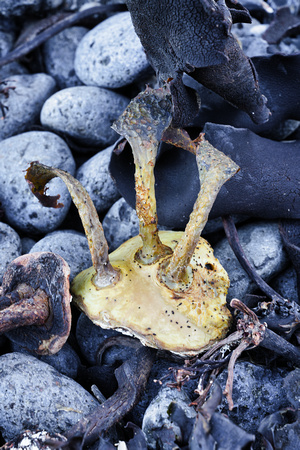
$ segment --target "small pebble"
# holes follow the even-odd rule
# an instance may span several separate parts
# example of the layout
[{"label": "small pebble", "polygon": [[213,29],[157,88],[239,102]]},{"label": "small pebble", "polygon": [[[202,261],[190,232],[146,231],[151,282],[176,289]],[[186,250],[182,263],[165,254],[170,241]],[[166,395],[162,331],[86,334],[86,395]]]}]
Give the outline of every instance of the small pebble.
[{"label": "small pebble", "polygon": [[[257,272],[264,280],[268,281],[283,270],[288,265],[288,260],[276,222],[263,221],[244,225],[238,228],[238,234],[241,245],[249,261]],[[250,279],[239,263],[230,246],[226,238],[215,245],[214,254],[227,272],[230,280],[230,286],[228,292],[227,299],[237,298],[242,300],[247,293],[251,293],[258,287]]]},{"label": "small pebble", "polygon": [[113,146],[101,151],[84,163],[78,170],[76,174],[76,178],[85,188],[89,194],[93,202],[98,213],[102,213],[112,206],[120,196],[115,184],[109,172],[109,168],[110,158],[113,150]]},{"label": "small pebble", "polygon": [[0,120],[0,140],[25,131],[31,126],[38,123],[39,115],[45,100],[53,94],[55,87],[55,82],[53,78],[43,73],[29,75],[14,75],[1,81],[0,86],[0,100],[2,107],[1,112],[2,120]]},{"label": "small pebble", "polygon": [[[235,366],[234,370],[233,395],[232,395],[234,406],[233,410],[229,412],[227,400],[224,397],[219,408],[220,412],[226,414],[234,423],[250,433],[255,433],[262,419],[267,415],[278,410],[283,407],[288,406],[288,401],[283,387],[284,377],[288,374],[286,370],[261,366],[252,364],[246,361],[238,361]],[[226,369],[216,378],[224,391],[228,373]]]},{"label": "small pebble", "polygon": [[65,205],[61,208],[47,208],[41,205],[37,199],[32,193],[25,179],[25,172],[32,161],[38,161],[44,164],[62,169],[74,175],[75,167],[75,163],[70,150],[65,142],[59,137],[53,133],[36,131],[37,132],[28,132],[11,137],[0,142],[0,158],[2,167],[0,173],[0,200],[9,224],[15,228],[31,233],[44,233],[52,231],[60,225],[67,213],[71,202],[71,198],[65,185],[60,179],[56,178],[48,183],[47,195],[60,195],[59,201]]},{"label": "small pebble", "polygon": [[2,57],[6,55],[11,49],[13,46],[14,40],[15,38],[14,33],[10,32],[5,32],[0,30],[0,56]]},{"label": "small pebble", "polygon": [[120,198],[109,210],[103,220],[103,227],[106,239],[109,247],[109,251],[111,252],[118,248],[121,244],[129,239],[134,236],[139,235],[139,221],[135,210],[126,202],[124,198]]},{"label": "small pebble", "polygon": [[79,273],[92,266],[92,260],[86,236],[82,233],[71,230],[63,230],[50,233],[40,240],[30,249],[30,253],[48,251],[58,254],[69,264],[71,272],[70,275],[70,281]]},{"label": "small pebble", "polygon": [[285,298],[295,302],[300,303],[300,300],[297,289],[297,276],[296,271],[293,267],[289,267],[278,275],[270,284],[276,292]]},{"label": "small pebble", "polygon": [[119,136],[111,127],[112,123],[120,116],[126,107],[129,101],[127,98],[117,93],[102,88],[90,86],[77,86],[64,89],[56,93],[47,100],[44,105],[41,112],[41,121],[42,125],[53,130],[62,132],[75,139],[80,143],[89,146],[99,146],[104,147],[110,145],[117,140]]},{"label": "small pebble", "polygon": [[3,276],[9,263],[19,256],[21,255],[22,248],[21,244],[21,240],[19,236],[15,230],[8,225],[4,223],[0,222],[0,285],[2,282]]},{"label": "small pebble", "polygon": [[[74,379],[77,377],[80,364],[80,360],[78,356],[72,347],[66,342],[63,346],[57,353],[49,355],[32,355],[39,360],[40,360],[48,364],[62,374],[70,378]],[[11,342],[11,351],[14,352],[21,352],[19,353],[30,355],[31,353],[19,346],[17,343]]]},{"label": "small pebble", "polygon": [[63,4],[65,0],[33,0],[1,0],[0,5],[0,14],[6,17],[14,16],[19,17],[25,14],[32,14],[40,12],[48,11],[57,8]]},{"label": "small pebble", "polygon": [[75,70],[78,76],[84,84],[115,89],[130,84],[134,82],[149,71],[149,65],[143,48],[138,37],[135,33],[129,12],[125,12],[114,15],[103,21],[88,33],[84,37],[77,47],[75,59]]},{"label": "small pebble", "polygon": [[163,387],[152,401],[147,409],[146,409],[143,421],[142,429],[145,435],[149,449],[155,449],[159,448],[155,431],[163,427],[172,429],[177,437],[177,441],[181,442],[181,428],[175,423],[170,421],[169,416],[169,409],[172,402],[176,402],[179,407],[183,409],[187,417],[192,418],[196,416],[196,412],[194,408],[188,405],[191,401],[183,391],[179,391],[176,389],[168,387]]},{"label": "small pebble", "polygon": [[51,38],[44,44],[43,51],[46,72],[56,80],[57,86],[61,89],[69,87],[83,85],[75,73],[74,66],[75,51],[79,43],[88,30],[87,28],[77,26],[75,27],[71,27],[64,30]]},{"label": "small pebble", "polygon": [[61,374],[49,365],[32,356],[19,353],[8,353],[0,357],[0,417],[1,431],[5,440],[12,439],[25,429],[41,429],[51,432],[65,433],[73,425],[84,416],[88,414],[99,405],[97,401],[75,381]]},{"label": "small pebble", "polygon": [[16,75],[22,75],[27,74],[29,73],[28,69],[24,66],[17,62],[12,62],[0,67],[0,80],[3,80],[7,78],[12,77],[12,78]]},{"label": "small pebble", "polygon": [[22,254],[28,254],[33,246],[37,242],[33,239],[28,237],[25,237],[21,239],[22,249]]}]

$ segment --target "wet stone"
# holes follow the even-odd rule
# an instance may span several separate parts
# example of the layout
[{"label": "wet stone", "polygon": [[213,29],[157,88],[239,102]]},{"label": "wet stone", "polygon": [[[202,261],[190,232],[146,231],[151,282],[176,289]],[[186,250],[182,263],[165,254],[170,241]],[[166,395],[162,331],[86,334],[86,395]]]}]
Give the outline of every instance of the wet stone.
[{"label": "wet stone", "polygon": [[2,279],[6,269],[10,262],[16,258],[21,255],[22,246],[21,245],[21,240],[19,236],[15,230],[8,225],[4,223],[0,222],[0,284],[2,283]]},{"label": "wet stone", "polygon": [[120,198],[109,210],[105,216],[102,223],[106,239],[108,243],[110,253],[116,249],[123,243],[130,238],[139,234],[139,221],[135,210],[126,202],[124,198]]},{"label": "wet stone", "polygon": [[0,429],[5,440],[12,439],[25,429],[42,429],[47,431],[63,433],[84,416],[90,413],[98,404],[96,400],[75,381],[61,374],[49,365],[31,356],[19,353],[8,353],[0,357]]},{"label": "wet stone", "polygon": [[40,240],[30,249],[30,253],[45,251],[49,251],[59,255],[69,264],[71,272],[70,275],[70,281],[80,272],[92,266],[92,262],[88,244],[85,234],[71,230],[62,230],[50,233]]},{"label": "wet stone", "polygon": [[[269,414],[275,412],[289,404],[286,395],[284,388],[283,390],[284,381],[287,371],[283,369],[275,368],[269,368],[252,364],[246,361],[238,361],[235,366],[234,370],[233,391],[232,395],[234,406],[233,410],[229,412],[227,400],[224,397],[219,408],[220,412],[228,415],[229,419],[249,433],[255,433],[262,419]],[[216,378],[224,391],[228,373],[226,369]]]},{"label": "wet stone", "polygon": [[66,29],[49,39],[44,45],[43,49],[44,61],[47,73],[55,79],[58,87],[61,89],[69,87],[82,85],[82,82],[80,81],[75,73],[74,66],[75,51],[79,43],[88,30],[87,28],[81,27],[71,27]]},{"label": "wet stone", "polygon": [[53,78],[48,75],[40,73],[32,75],[14,75],[0,82],[0,101],[2,106],[1,111],[2,119],[0,122],[0,140],[1,140],[21,132],[26,131],[28,127],[38,123],[39,114],[46,99],[54,92],[55,86],[55,82]]},{"label": "wet stone", "polygon": [[104,147],[110,145],[117,140],[118,136],[116,132],[111,129],[112,123],[119,117],[126,107],[129,101],[127,98],[117,93],[102,88],[90,86],[77,86],[64,89],[56,93],[47,100],[44,105],[41,112],[41,121],[42,125],[55,131],[59,131],[85,145]]},{"label": "wet stone", "polygon": [[103,21],[88,33],[84,37],[78,46],[75,59],[75,70],[78,76],[84,84],[110,88],[118,88],[133,83],[149,70],[149,65],[143,48],[134,30],[129,12],[115,14],[115,15]]},{"label": "wet stone", "polygon": [[114,147],[112,146],[99,152],[94,156],[89,159],[79,168],[76,174],[76,178],[85,188],[88,192],[95,206],[98,213],[102,213],[112,206],[114,203],[120,196],[115,184],[109,173],[109,168],[110,158]]},{"label": "wet stone", "polygon": [[47,195],[61,195],[59,200],[64,206],[61,208],[46,208],[40,204],[36,197],[33,195],[24,177],[26,170],[32,161],[38,161],[41,163],[59,168],[74,174],[75,168],[75,163],[70,150],[65,142],[59,137],[53,133],[36,131],[37,132],[28,132],[14,136],[0,142],[0,159],[1,163],[0,180],[0,201],[9,224],[17,229],[36,234],[50,232],[54,230],[61,224],[67,213],[71,202],[71,198],[65,185],[61,180],[57,178],[50,181],[47,186]]},{"label": "wet stone", "polygon": [[[261,277],[267,282],[287,267],[288,259],[285,251],[284,251],[282,242],[277,223],[273,222],[262,221],[245,225],[238,228],[238,234],[241,245],[249,261]],[[226,238],[215,245],[214,252],[215,256],[220,262],[227,272],[230,279],[230,285],[227,298],[229,300],[233,298],[243,299],[245,294],[254,292],[256,286],[242,268],[230,246]]]},{"label": "wet stone", "polygon": [[[35,358],[48,364],[62,374],[70,378],[74,379],[77,377],[78,371],[80,365],[80,361],[79,357],[72,347],[66,342],[63,347],[56,353],[51,355],[33,355]],[[21,347],[16,343],[11,342],[11,348],[12,352],[19,352],[23,354],[30,355],[32,354]]]},{"label": "wet stone", "polygon": [[162,427],[169,428],[174,432],[178,442],[180,442],[182,433],[180,427],[175,423],[170,421],[169,416],[170,407],[173,401],[183,410],[187,417],[194,418],[196,415],[195,409],[188,405],[191,401],[187,395],[182,391],[179,391],[173,388],[167,387],[163,387],[152,401],[146,410],[143,421],[142,429],[146,437],[148,448],[153,449],[161,448],[158,445],[156,431]]}]

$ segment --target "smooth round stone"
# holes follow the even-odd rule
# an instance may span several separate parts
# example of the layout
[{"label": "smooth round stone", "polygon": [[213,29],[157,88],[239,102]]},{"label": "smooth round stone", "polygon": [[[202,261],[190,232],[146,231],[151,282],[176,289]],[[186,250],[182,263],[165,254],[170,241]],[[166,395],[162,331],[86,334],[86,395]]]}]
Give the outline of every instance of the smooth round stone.
[{"label": "smooth round stone", "polygon": [[113,204],[120,196],[115,184],[110,175],[109,168],[110,158],[114,147],[112,146],[98,153],[83,164],[78,170],[76,174],[77,179],[85,188],[89,194],[95,206],[98,213],[102,213],[112,206]]},{"label": "smooth round stone", "polygon": [[110,88],[118,88],[134,82],[144,74],[145,74],[150,67],[143,48],[138,37],[135,33],[129,12],[125,12],[116,14],[102,22],[84,36],[84,37],[77,47],[75,59],[75,70],[78,76],[85,85],[93,85]]},{"label": "smooth round stone", "polygon": [[28,14],[40,12],[44,12],[45,10],[49,10],[54,9],[60,6],[64,3],[64,0],[5,0],[1,0],[0,5],[0,14],[6,17],[13,16],[21,16],[25,14]]},{"label": "smooth round stone", "polygon": [[76,48],[83,37],[88,31],[88,28],[74,26],[66,29],[49,39],[44,45],[43,49],[44,61],[47,73],[51,75],[56,80],[57,86],[61,89],[69,87],[82,85],[82,83],[77,76],[74,69],[74,61]]},{"label": "smooth round stone", "polygon": [[[241,245],[249,261],[260,276],[267,282],[287,267],[288,261],[287,255],[283,247],[282,240],[278,228],[278,224],[275,222],[262,221],[245,225],[238,228],[238,234]],[[227,272],[230,280],[230,285],[227,297],[228,299],[237,298],[242,300],[247,293],[252,293],[257,287],[255,283],[251,281],[249,277],[242,268],[230,246],[226,238],[215,245],[214,254]]]},{"label": "smooth round stone", "polygon": [[55,86],[55,80],[48,75],[40,73],[32,75],[16,75],[3,81],[0,88],[8,93],[1,96],[2,112],[3,117],[0,121],[0,140],[5,139],[11,136],[24,131],[30,126],[38,123],[39,115],[45,100],[54,92]]},{"label": "smooth round stone", "polygon": [[119,135],[110,128],[112,124],[122,113],[126,107],[129,101],[126,97],[106,89],[93,86],[77,86],[64,89],[51,96],[45,103],[42,109],[40,118],[42,125],[51,129],[65,133],[70,137],[85,145],[98,146],[104,147],[110,145],[118,139]]},{"label": "smooth round stone", "polygon": [[10,262],[16,258],[21,255],[22,248],[21,244],[21,240],[19,236],[13,228],[8,225],[4,223],[0,222],[0,284],[2,283],[2,279],[6,269]]},{"label": "smooth round stone", "polygon": [[65,185],[60,179],[56,178],[50,181],[47,185],[47,195],[60,195],[59,202],[65,206],[58,208],[47,208],[41,205],[37,199],[32,193],[24,177],[26,170],[32,161],[38,161],[41,163],[59,168],[74,174],[75,168],[75,163],[70,150],[65,142],[58,136],[49,132],[35,131],[17,135],[0,142],[0,162],[1,166],[0,177],[0,201],[4,210],[7,219],[11,226],[29,233],[45,233],[55,230],[61,223],[64,219],[69,209],[71,198]]},{"label": "smooth round stone", "polygon": [[40,240],[30,249],[30,253],[48,251],[58,254],[69,264],[71,272],[70,275],[70,281],[80,272],[92,266],[91,254],[90,253],[86,236],[84,234],[71,230],[64,230],[60,231],[55,231],[46,235],[45,237]]},{"label": "smooth round stone", "polygon": [[32,356],[19,353],[8,353],[0,357],[0,415],[1,431],[5,440],[12,439],[25,429],[37,429],[61,433],[66,431],[80,419],[88,414],[99,405],[97,401],[75,381],[61,374],[49,365]]},{"label": "smooth round stone", "polygon": [[124,198],[120,198],[109,210],[104,218],[103,223],[102,223],[106,239],[108,243],[110,253],[116,249],[123,243],[132,237],[139,234],[139,221],[135,210],[126,202]]}]

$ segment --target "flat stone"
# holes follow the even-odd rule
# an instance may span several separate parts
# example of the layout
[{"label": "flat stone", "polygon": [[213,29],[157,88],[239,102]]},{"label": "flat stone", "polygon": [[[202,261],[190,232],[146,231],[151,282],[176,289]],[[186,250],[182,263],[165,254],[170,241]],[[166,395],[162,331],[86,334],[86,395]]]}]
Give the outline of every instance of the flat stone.
[{"label": "flat stone", "polygon": [[[234,423],[250,433],[255,433],[262,419],[269,414],[279,410],[279,409],[288,405],[288,401],[283,386],[284,381],[287,371],[277,368],[269,368],[252,364],[246,361],[238,361],[235,366],[234,370],[233,389],[233,395],[232,395],[234,406],[233,410],[229,412],[227,400],[224,398],[219,408],[220,412],[226,414]],[[228,371],[224,370],[217,379],[224,391],[225,388]]]},{"label": "flat stone", "polygon": [[[260,276],[268,282],[273,277],[285,269],[288,263],[288,259],[283,246],[277,223],[275,222],[262,221],[244,225],[238,228],[238,234],[241,245],[249,261]],[[214,252],[215,257],[218,259],[228,274],[230,279],[230,286],[228,292],[227,299],[237,298],[242,300],[247,293],[251,293],[258,287],[250,279],[239,263],[226,238],[215,245]]]},{"label": "flat stone", "polygon": [[82,85],[82,83],[77,76],[74,69],[74,61],[76,48],[83,37],[88,31],[88,29],[84,27],[74,26],[66,29],[46,41],[43,47],[43,53],[46,72],[54,78],[59,88],[61,89],[69,87]]},{"label": "flat stone", "polygon": [[41,121],[42,125],[56,131],[62,132],[81,143],[88,146],[99,146],[104,147],[110,145],[118,139],[119,135],[110,128],[112,124],[122,113],[126,107],[129,101],[127,98],[117,93],[102,88],[91,86],[76,86],[61,90],[50,97],[45,103],[41,112]]},{"label": "flat stone", "polygon": [[146,74],[150,67],[143,48],[139,39],[135,33],[129,12],[125,12],[116,14],[102,22],[84,36],[76,51],[75,62],[75,70],[78,76],[84,84],[110,88],[118,88],[133,83],[144,74]]},{"label": "flat stone", "polygon": [[20,353],[8,353],[0,357],[0,429],[5,440],[12,439],[25,429],[34,430],[38,429],[53,432],[63,433],[84,416],[88,414],[99,405],[97,401],[75,381],[61,374],[49,365],[31,356]]},{"label": "flat stone", "polygon": [[139,220],[137,216],[136,211],[126,202],[124,198],[119,198],[109,210],[105,216],[102,223],[106,239],[108,243],[110,253],[116,249],[123,243],[132,237],[139,234]]},{"label": "flat stone", "polygon": [[54,91],[55,87],[55,82],[53,78],[45,74],[41,73],[32,75],[15,75],[2,81],[0,85],[0,98],[2,106],[2,114],[3,118],[0,122],[0,141],[21,132],[26,131],[28,127],[38,123],[40,112],[45,101]]},{"label": "flat stone", "polygon": [[113,146],[112,146],[99,152],[94,156],[87,160],[78,170],[76,174],[76,178],[85,188],[89,194],[95,206],[98,213],[102,213],[112,206],[120,196],[116,186],[109,172],[109,166],[111,154],[113,150]]},{"label": "flat stone", "polygon": [[15,230],[8,225],[4,223],[0,222],[0,285],[2,282],[3,275],[9,263],[19,256],[21,255],[22,248],[21,244],[21,240],[19,236]]},{"label": "flat stone", "polygon": [[59,255],[69,264],[71,272],[70,275],[70,281],[80,272],[92,266],[91,254],[90,253],[86,236],[82,233],[71,230],[62,230],[60,231],[55,231],[46,235],[45,237],[41,239],[30,249],[30,253],[36,252],[49,251]]},{"label": "flat stone", "polygon": [[48,188],[47,195],[60,195],[60,202],[65,205],[61,208],[49,208],[43,207],[32,193],[24,177],[26,170],[32,161],[38,161],[44,164],[62,169],[74,175],[75,167],[75,163],[70,150],[65,142],[55,134],[48,132],[35,131],[21,134],[11,137],[0,142],[0,162],[1,166],[0,177],[0,200],[7,219],[10,225],[19,230],[36,234],[50,232],[54,230],[61,224],[67,213],[71,202],[71,198],[65,185],[60,179],[56,178],[50,181],[47,186]]}]

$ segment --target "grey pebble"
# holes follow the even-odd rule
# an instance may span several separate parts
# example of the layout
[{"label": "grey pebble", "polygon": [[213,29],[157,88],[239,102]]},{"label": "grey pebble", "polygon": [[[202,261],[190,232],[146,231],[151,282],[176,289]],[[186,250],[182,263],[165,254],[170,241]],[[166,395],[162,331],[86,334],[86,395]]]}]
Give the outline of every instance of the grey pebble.
[{"label": "grey pebble", "polygon": [[21,255],[22,246],[21,245],[21,240],[19,236],[15,230],[8,225],[4,223],[0,222],[0,285],[2,282],[3,276],[9,263],[19,256]]},{"label": "grey pebble", "polygon": [[113,205],[115,201],[119,199],[120,195],[114,182],[109,173],[109,166],[111,155],[113,150],[113,146],[111,146],[99,152],[94,156],[87,160],[77,171],[76,176],[77,180],[83,185],[88,192],[95,206],[98,213],[101,213],[105,211]]},{"label": "grey pebble", "polygon": [[62,374],[70,378],[74,379],[77,377],[78,371],[80,364],[80,360],[77,354],[67,341],[63,346],[57,353],[49,355],[36,355],[38,354],[31,355],[31,353],[21,347],[17,343],[11,342],[11,348],[12,352],[18,352],[29,355],[33,356],[37,359],[42,361],[48,364]]},{"label": "grey pebble", "polygon": [[13,45],[15,38],[14,33],[10,32],[7,32],[0,30],[0,56],[2,57],[6,55],[11,49],[13,46]]},{"label": "grey pebble", "polygon": [[104,147],[110,145],[117,140],[118,136],[116,132],[111,129],[112,124],[122,113],[126,107],[129,101],[127,98],[117,93],[102,88],[90,86],[76,86],[61,90],[50,97],[45,103],[42,109],[40,118],[42,125],[53,130],[62,132],[75,139],[79,142],[86,145]]},{"label": "grey pebble", "polygon": [[84,416],[88,414],[98,406],[98,402],[75,381],[61,374],[49,365],[32,356],[19,353],[8,353],[0,357],[0,429],[5,440],[14,438],[25,429],[41,429],[53,432],[63,433]]},{"label": "grey pebble", "polygon": [[43,207],[32,193],[24,177],[26,170],[32,161],[36,161],[65,170],[74,175],[75,167],[75,163],[70,150],[65,142],[55,134],[48,132],[35,131],[21,134],[9,138],[0,142],[0,159],[1,163],[0,182],[0,200],[9,224],[17,229],[32,233],[44,233],[52,231],[58,227],[65,217],[67,213],[71,202],[71,198],[65,185],[60,179],[56,178],[50,181],[47,185],[48,188],[47,195],[60,195],[59,201],[65,205],[61,208],[49,208]]},{"label": "grey pebble", "polygon": [[[235,366],[234,370],[233,391],[232,395],[234,406],[233,410],[229,412],[227,400],[224,397],[219,408],[220,412],[226,414],[236,424],[248,432],[255,433],[263,417],[288,405],[288,401],[283,387],[284,377],[288,374],[286,370],[255,365],[245,361],[238,361]],[[226,369],[218,376],[217,380],[220,384],[223,391],[225,387],[228,373]]]},{"label": "grey pebble", "polygon": [[[241,245],[249,261],[254,267],[257,272],[264,280],[268,281],[287,267],[288,259],[283,246],[277,223],[275,222],[262,221],[245,225],[238,228],[238,234]],[[242,268],[230,246],[226,238],[215,245],[214,254],[227,272],[230,280],[230,286],[228,292],[228,299],[237,298],[242,300],[247,293],[252,293],[257,287]]]},{"label": "grey pebble", "polygon": [[118,88],[132,83],[145,74],[150,67],[143,48],[134,30],[129,11],[114,15],[103,21],[88,33],[84,37],[77,47],[75,59],[75,70],[78,76],[84,84],[110,88]]},{"label": "grey pebble", "polygon": [[139,221],[135,210],[126,202],[124,198],[120,198],[109,210],[105,216],[102,223],[106,239],[109,247],[109,251],[111,252],[118,248],[122,243],[134,236],[139,235]]},{"label": "grey pebble", "polygon": [[159,443],[155,431],[163,427],[172,429],[176,437],[178,442],[181,442],[181,437],[182,433],[180,427],[169,419],[170,414],[169,409],[172,402],[175,402],[183,410],[187,417],[192,418],[196,417],[196,412],[194,408],[188,405],[191,401],[187,395],[182,391],[169,387],[163,387],[149,405],[145,412],[143,420],[142,429],[146,437],[147,443],[149,449],[157,449]]},{"label": "grey pebble", "polygon": [[21,75],[28,74],[29,72],[26,67],[15,61],[5,65],[0,68],[0,80],[7,79],[5,78],[13,77],[16,75]]},{"label": "grey pebble", "polygon": [[27,237],[25,237],[21,239],[22,249],[22,254],[27,254],[31,251],[30,250],[36,242],[34,239]]},{"label": "grey pebble", "polygon": [[74,61],[76,48],[83,37],[88,31],[88,29],[83,27],[75,26],[66,29],[46,41],[43,48],[43,53],[46,72],[52,76],[56,80],[57,86],[61,89],[74,86],[82,85],[82,83],[77,76],[74,69]]},{"label": "grey pebble", "polygon": [[283,297],[290,300],[295,302],[300,303],[300,299],[298,295],[297,286],[297,277],[296,270],[290,266],[276,277],[270,284],[276,292],[277,292]]},{"label": "grey pebble", "polygon": [[30,75],[14,75],[1,81],[0,88],[0,99],[2,106],[2,119],[0,122],[0,140],[1,140],[21,132],[26,131],[28,127],[38,123],[40,112],[45,101],[54,92],[55,86],[55,80],[50,76],[42,73]]},{"label": "grey pebble", "polygon": [[14,16],[18,17],[25,14],[29,14],[47,11],[54,9],[60,6],[64,3],[64,0],[5,0],[1,0],[0,5],[0,14],[6,17]]},{"label": "grey pebble", "polygon": [[70,281],[80,272],[92,266],[91,256],[86,236],[79,232],[71,230],[62,230],[50,233],[40,240],[30,249],[30,253],[36,252],[49,251],[59,255],[69,264],[71,272],[70,275]]}]

